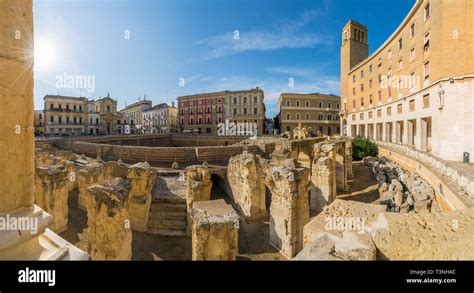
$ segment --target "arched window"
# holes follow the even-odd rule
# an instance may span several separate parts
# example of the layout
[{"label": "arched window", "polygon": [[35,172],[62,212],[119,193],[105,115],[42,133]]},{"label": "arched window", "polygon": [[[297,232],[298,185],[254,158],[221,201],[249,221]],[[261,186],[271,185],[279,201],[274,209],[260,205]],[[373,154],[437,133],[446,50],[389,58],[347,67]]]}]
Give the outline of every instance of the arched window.
[{"label": "arched window", "polygon": [[305,102],[306,107],[310,107],[310,102],[308,101]]},{"label": "arched window", "polygon": [[323,103],[321,102],[319,102],[318,105],[319,108],[323,108]]},{"label": "arched window", "polygon": [[287,113],[286,118],[287,120],[291,120],[291,117],[290,113]]},{"label": "arched window", "polygon": [[340,108],[340,104],[338,102],[336,105],[337,110],[338,109]]},{"label": "arched window", "polygon": [[340,120],[340,116],[338,115],[336,115],[335,118],[336,121],[339,121]]},{"label": "arched window", "polygon": [[296,107],[300,107],[300,102],[298,99],[296,102]]},{"label": "arched window", "polygon": [[289,107],[291,106],[291,103],[288,99],[286,102],[286,106]]},{"label": "arched window", "polygon": [[331,108],[332,104],[331,102],[328,102],[328,108]]},{"label": "arched window", "polygon": [[307,113],[306,116],[306,120],[310,120],[310,114]]},{"label": "arched window", "polygon": [[327,120],[331,121],[333,117],[332,114],[328,114],[327,116]]},{"label": "arched window", "polygon": [[296,120],[300,120],[300,115],[298,112],[296,115]]},{"label": "arched window", "polygon": [[323,118],[324,115],[321,113],[319,113],[318,116],[318,120],[324,120],[324,116]]}]

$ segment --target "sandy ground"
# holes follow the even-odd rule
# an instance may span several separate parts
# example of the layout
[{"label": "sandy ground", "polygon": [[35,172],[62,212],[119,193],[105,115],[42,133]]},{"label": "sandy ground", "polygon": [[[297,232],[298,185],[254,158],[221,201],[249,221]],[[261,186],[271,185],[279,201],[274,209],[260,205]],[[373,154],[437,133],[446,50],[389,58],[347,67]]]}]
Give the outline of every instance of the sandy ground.
[{"label": "sandy ground", "polygon": [[378,204],[379,194],[378,189],[379,187],[375,177],[370,168],[366,166],[361,161],[353,162],[353,171],[354,177],[348,180],[349,187],[349,191],[344,193],[339,193],[336,198],[347,200],[359,201],[360,202]]}]

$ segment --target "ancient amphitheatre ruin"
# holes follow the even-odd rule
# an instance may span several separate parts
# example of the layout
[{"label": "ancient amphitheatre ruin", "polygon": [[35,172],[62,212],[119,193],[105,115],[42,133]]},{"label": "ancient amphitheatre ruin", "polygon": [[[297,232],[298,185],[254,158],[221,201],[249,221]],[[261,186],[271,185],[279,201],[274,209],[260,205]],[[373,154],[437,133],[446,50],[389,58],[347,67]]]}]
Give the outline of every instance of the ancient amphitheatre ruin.
[{"label": "ancient amphitheatre ruin", "polygon": [[474,209],[474,179],[464,172],[435,157],[402,145],[378,143],[380,157],[352,162],[352,142],[350,137],[285,138],[279,137],[261,137],[255,140],[188,135],[169,135],[51,138],[34,143],[33,134],[33,76],[31,58],[27,53],[32,41],[32,18],[31,1],[5,2],[11,8],[0,7],[0,18],[22,26],[30,35],[17,43],[0,30],[0,39],[16,50],[0,57],[0,64],[8,63],[13,72],[27,72],[16,79],[10,74],[0,73],[0,85],[10,85],[1,100],[13,101],[0,109],[0,215],[18,218],[35,218],[39,224],[37,232],[0,231],[0,259],[81,260],[336,260],[474,260]]}]

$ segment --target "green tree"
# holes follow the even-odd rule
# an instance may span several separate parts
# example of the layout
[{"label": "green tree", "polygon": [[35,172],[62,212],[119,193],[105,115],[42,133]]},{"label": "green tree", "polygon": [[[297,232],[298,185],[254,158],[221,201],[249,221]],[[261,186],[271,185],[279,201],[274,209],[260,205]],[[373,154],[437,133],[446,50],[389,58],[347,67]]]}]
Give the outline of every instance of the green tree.
[{"label": "green tree", "polygon": [[363,137],[358,136],[352,139],[352,156],[354,161],[362,160],[364,157],[371,156],[377,156],[378,154],[378,150],[377,145],[368,139]]}]

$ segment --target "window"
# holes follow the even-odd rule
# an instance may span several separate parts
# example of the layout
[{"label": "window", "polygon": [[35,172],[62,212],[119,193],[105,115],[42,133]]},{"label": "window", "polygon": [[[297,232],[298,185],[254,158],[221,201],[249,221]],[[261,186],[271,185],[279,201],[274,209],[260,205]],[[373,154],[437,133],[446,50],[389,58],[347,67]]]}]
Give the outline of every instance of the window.
[{"label": "window", "polygon": [[372,119],[373,115],[373,113],[371,110],[368,114],[368,118],[371,119]]},{"label": "window", "polygon": [[58,123],[61,124],[62,122],[62,117],[58,117]]},{"label": "window", "polygon": [[415,111],[415,100],[413,99],[409,101],[409,111],[411,112]]},{"label": "window", "polygon": [[410,51],[410,62],[411,62],[415,59],[416,55],[415,48],[412,48]]},{"label": "window", "polygon": [[371,78],[369,81],[369,88],[372,88],[373,84],[373,80]]},{"label": "window", "polygon": [[286,118],[287,120],[291,120],[291,117],[290,113],[287,113]]},{"label": "window", "polygon": [[382,92],[380,89],[378,92],[378,102],[381,103],[382,99]]},{"label": "window", "polygon": [[258,113],[258,108],[254,108],[254,115],[257,115]]},{"label": "window", "polygon": [[352,116],[352,120],[355,121],[356,121],[356,116],[354,113]]},{"label": "window", "polygon": [[369,96],[369,104],[372,105],[373,103],[373,98],[372,94],[370,95]]},{"label": "window", "polygon": [[425,7],[424,10],[424,19],[425,21],[429,19],[430,15],[430,3],[428,2]]},{"label": "window", "polygon": [[424,65],[424,78],[425,80],[429,78],[430,74],[430,64],[428,60]]},{"label": "window", "polygon": [[286,102],[287,107],[290,107],[291,105],[291,103],[288,99]]},{"label": "window", "polygon": [[430,106],[430,103],[429,94],[425,94],[424,96],[423,94],[423,107],[426,108]]},{"label": "window", "polygon": [[377,117],[381,117],[382,115],[382,110],[380,109],[378,110],[377,111]]},{"label": "window", "polygon": [[323,108],[323,103],[321,102],[319,102],[318,106],[319,108]]},{"label": "window", "polygon": [[416,87],[415,86],[416,81],[416,77],[414,72],[413,71],[410,75],[409,87],[412,88]]},{"label": "window", "polygon": [[391,110],[393,109],[390,107],[388,107],[387,110],[387,116],[391,116],[392,112]]},{"label": "window", "polygon": [[306,101],[305,103],[306,107],[310,107],[310,105],[309,101]]},{"label": "window", "polygon": [[362,79],[364,76],[364,70],[361,70],[360,75]]},{"label": "window", "polygon": [[52,104],[50,104],[50,109],[53,110],[54,109],[54,105]]},{"label": "window", "polygon": [[415,35],[415,23],[413,23],[410,28],[410,39],[414,37]]},{"label": "window", "polygon": [[403,105],[402,104],[398,104],[397,107],[397,113],[400,114],[403,112]]},{"label": "window", "polygon": [[424,49],[426,52],[429,48],[430,44],[430,32],[427,32],[424,37]]},{"label": "window", "polygon": [[335,120],[338,121],[340,120],[340,116],[337,114],[336,113]]},{"label": "window", "polygon": [[382,60],[383,59],[379,58],[378,63],[378,64],[379,69],[382,65]]},{"label": "window", "polygon": [[360,116],[360,120],[364,120],[364,113],[361,113]]},{"label": "window", "polygon": [[247,102],[247,97],[244,97],[243,99],[243,103],[246,104]]},{"label": "window", "polygon": [[306,116],[306,120],[310,120],[310,115],[308,114],[304,115]]},{"label": "window", "polygon": [[244,108],[243,111],[244,115],[247,115],[247,108]]},{"label": "window", "polygon": [[369,66],[369,72],[372,73],[373,72],[373,68],[372,64],[370,65]]},{"label": "window", "polygon": [[401,37],[398,42],[398,48],[400,51],[403,47],[403,40]]},{"label": "window", "polygon": [[233,110],[233,114],[236,115],[237,113],[237,109],[235,107]]},{"label": "window", "polygon": [[300,107],[300,102],[298,99],[296,102],[296,107]]},{"label": "window", "polygon": [[353,95],[357,94],[356,93],[356,89],[354,87],[353,89]]},{"label": "window", "polygon": [[361,107],[364,107],[364,99],[362,96],[361,101]]},{"label": "window", "polygon": [[382,80],[382,75],[380,74],[379,73],[378,78],[379,84]]},{"label": "window", "polygon": [[356,102],[354,99],[352,102],[352,108],[355,109],[356,107]]},{"label": "window", "polygon": [[296,120],[300,120],[300,115],[298,112],[296,115]]},{"label": "window", "polygon": [[364,90],[364,84],[361,84],[360,87],[362,93]]},{"label": "window", "polygon": [[339,109],[340,108],[340,104],[338,103],[336,103],[336,109]]},{"label": "window", "polygon": [[318,113],[318,120],[323,120],[324,119],[324,115],[320,113],[319,115]]},{"label": "window", "polygon": [[387,58],[389,61],[392,57],[392,51],[391,49],[388,51]]},{"label": "window", "polygon": [[403,69],[403,61],[401,58],[398,63],[398,69],[401,70]]},{"label": "window", "polygon": [[356,76],[354,74],[352,80],[354,83],[356,80]]},{"label": "window", "polygon": [[233,99],[234,102],[232,103],[237,104],[237,98],[235,96]]},{"label": "window", "polygon": [[331,108],[332,107],[332,103],[330,102],[328,102],[328,108]]},{"label": "window", "polygon": [[327,120],[330,121],[332,121],[332,117],[333,119],[332,114],[328,114],[327,116]]},{"label": "window", "polygon": [[258,103],[258,97],[254,97],[254,103]]}]

